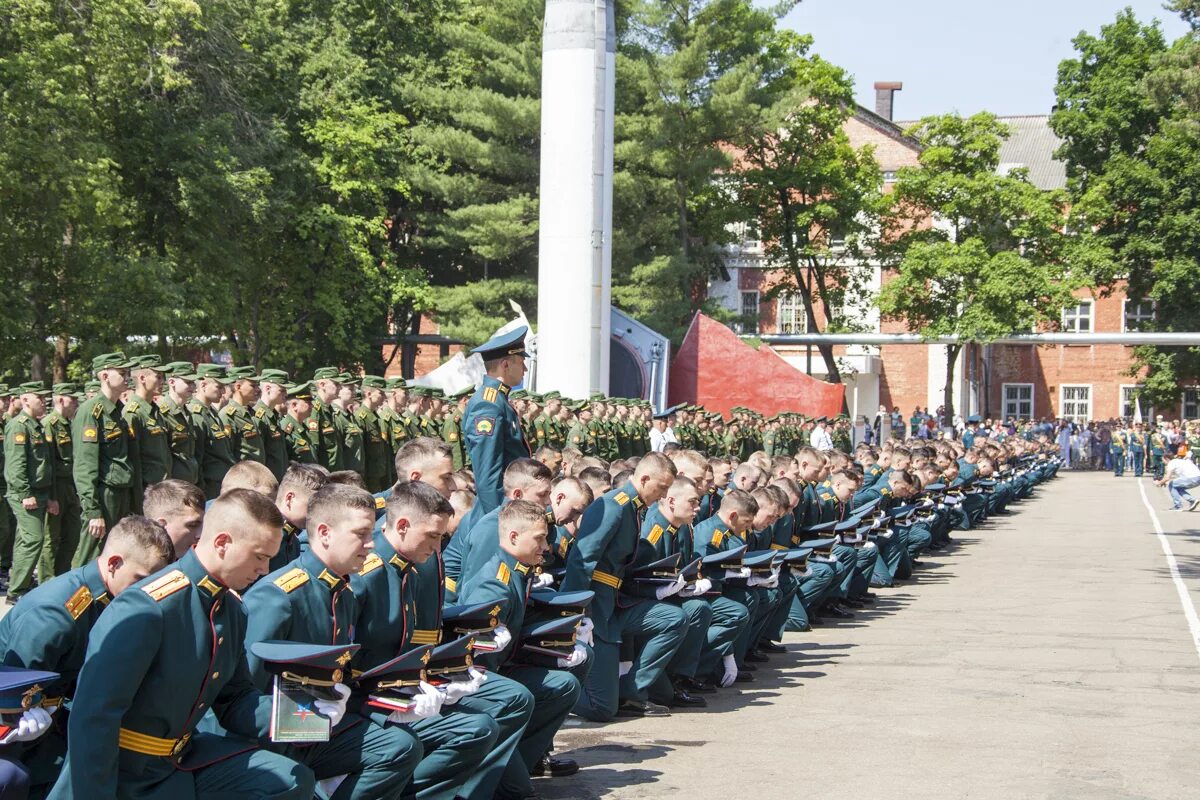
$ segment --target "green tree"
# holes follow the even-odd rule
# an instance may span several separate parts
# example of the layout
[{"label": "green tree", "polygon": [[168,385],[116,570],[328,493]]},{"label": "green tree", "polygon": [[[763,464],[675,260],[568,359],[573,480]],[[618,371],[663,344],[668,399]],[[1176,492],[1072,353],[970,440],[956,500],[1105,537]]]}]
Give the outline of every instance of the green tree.
[{"label": "green tree", "polygon": [[955,115],[925,118],[910,131],[924,146],[917,166],[899,170],[878,250],[888,268],[878,302],[883,317],[900,320],[926,337],[957,335],[960,341],[947,346],[947,380],[944,396],[946,425],[953,420],[953,389],[955,365],[965,343],[981,343],[1055,319],[1071,298],[1072,283],[1063,262],[1061,195],[1039,190],[1028,181],[1022,169],[998,176],[1000,145],[1008,129],[989,113],[965,118]]},{"label": "green tree", "polygon": [[[1168,46],[1157,23],[1140,23],[1129,9],[1122,12],[1096,36],[1083,32],[1073,41],[1078,55],[1060,64],[1056,89],[1057,107],[1050,124],[1065,142],[1059,152],[1069,172],[1076,261],[1085,268],[1093,285],[1106,294],[1122,288],[1130,299],[1152,298],[1157,310],[1149,330],[1200,330],[1200,306],[1194,301],[1200,291],[1200,231],[1196,224],[1196,198],[1200,192],[1200,50],[1196,32],[1198,4],[1189,0],[1172,4],[1194,30]],[[1143,401],[1162,404],[1177,403],[1181,381],[1200,375],[1200,352],[1194,348],[1138,347],[1131,374],[1141,376]]]},{"label": "green tree", "polygon": [[[739,196],[756,211],[770,265],[782,268],[783,274],[770,293],[798,292],[804,304],[807,332],[819,332],[818,316],[824,320],[827,331],[846,331],[856,326],[853,309],[862,302],[872,267],[864,266],[882,202],[882,174],[870,148],[853,148],[843,126],[855,111],[852,81],[845,71],[816,56],[806,55],[810,39],[783,34],[780,50],[785,54],[782,68],[765,85],[762,99],[737,135]],[[842,381],[832,346],[818,347],[830,382]]]}]

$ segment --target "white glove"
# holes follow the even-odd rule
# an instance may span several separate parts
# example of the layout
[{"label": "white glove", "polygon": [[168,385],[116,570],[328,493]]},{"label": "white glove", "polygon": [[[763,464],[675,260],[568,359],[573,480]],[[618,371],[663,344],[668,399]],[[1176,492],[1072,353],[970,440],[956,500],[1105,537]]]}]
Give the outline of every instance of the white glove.
[{"label": "white glove", "polygon": [[747,582],[747,587],[761,587],[766,586],[766,584],[769,579],[756,576],[752,576]]},{"label": "white glove", "polygon": [[495,652],[501,652],[512,642],[512,634],[506,626],[502,625],[497,625],[493,630],[493,634],[495,645]]},{"label": "white glove", "polygon": [[623,661],[619,663],[619,677],[623,677],[631,671],[633,665],[633,661]]},{"label": "white glove", "polygon": [[585,616],[577,626],[576,641],[590,646],[594,644],[593,637],[594,624],[590,618]]},{"label": "white glove", "polygon": [[712,584],[710,580],[702,578],[679,592],[679,597],[694,597],[701,596],[712,590]]},{"label": "white glove", "polygon": [[568,669],[573,668],[583,663],[587,658],[587,652],[586,648],[577,642],[571,654],[567,657],[557,659],[557,667],[564,669]]},{"label": "white glove", "polygon": [[443,689],[445,696],[444,706],[454,705],[462,698],[475,693],[487,679],[486,673],[471,666],[468,671],[468,679],[455,679]]},{"label": "white glove", "polygon": [[7,744],[15,742],[26,742],[33,741],[45,734],[51,725],[51,715],[44,708],[36,707],[23,712],[17,726],[0,740],[0,744]]},{"label": "white glove", "polygon": [[725,578],[728,579],[751,578],[751,572],[748,567],[742,567],[738,569],[729,569],[725,570]]},{"label": "white glove", "polygon": [[389,721],[402,724],[411,723],[437,715],[441,709],[446,697],[444,693],[423,680],[420,684],[420,693],[413,697],[414,706],[412,711],[408,712],[393,711],[389,717]]},{"label": "white glove", "polygon": [[661,601],[677,593],[683,589],[686,584],[686,582],[682,575],[679,575],[673,583],[660,587],[656,589],[656,598]]},{"label": "white glove", "polygon": [[331,701],[320,699],[315,700],[314,706],[318,713],[328,718],[332,727],[336,727],[346,712],[347,700],[351,693],[349,688],[340,682],[333,686],[335,693],[339,694],[339,700]]},{"label": "white glove", "polygon": [[547,572],[541,572],[535,577],[532,589],[548,588],[553,586],[555,582],[554,576]]},{"label": "white glove", "polygon": [[723,664],[725,671],[723,676],[719,683],[720,687],[727,688],[735,683],[738,673],[735,656],[731,655],[723,656]]}]

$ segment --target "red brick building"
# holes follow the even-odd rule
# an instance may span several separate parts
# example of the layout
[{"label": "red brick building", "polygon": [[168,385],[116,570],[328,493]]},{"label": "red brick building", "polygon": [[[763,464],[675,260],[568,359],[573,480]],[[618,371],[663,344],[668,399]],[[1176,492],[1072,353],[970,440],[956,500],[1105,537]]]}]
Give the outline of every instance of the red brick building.
[{"label": "red brick building", "polygon": [[[1137,379],[1131,375],[1132,347],[1118,345],[1072,346],[999,345],[965,347],[956,364],[954,386],[955,406],[959,413],[1012,417],[1069,417],[1080,420],[1132,415]],[[938,345],[891,345],[880,347],[853,346],[836,349],[851,413],[872,416],[879,405],[900,408],[906,419],[916,406],[933,411],[942,405],[946,378],[946,348]],[[710,295],[747,321],[740,326],[745,333],[803,333],[807,327],[803,307],[794,293],[768,299],[767,294],[782,274],[770,267],[761,242],[747,238],[725,253],[730,280],[710,282]],[[885,189],[900,168],[917,165],[921,145],[903,133],[908,124],[891,121],[892,99],[901,84],[877,83],[877,111],[859,107],[844,128],[854,146],[871,145],[884,175]],[[1002,117],[1012,133],[1001,149],[1001,173],[1025,167],[1033,184],[1047,190],[1066,186],[1065,167],[1053,155],[1059,144],[1045,116]],[[1120,290],[1108,298],[1084,289],[1076,293],[1080,304],[1063,311],[1062,330],[1072,332],[1119,332],[1130,330],[1153,316],[1152,303],[1127,299]],[[776,346],[776,351],[797,369],[825,378],[825,364],[816,350],[801,346]],[[1192,389],[1182,392],[1177,408],[1142,409],[1143,414],[1160,413],[1169,418],[1200,416],[1200,393]],[[881,321],[876,307],[870,303],[848,311],[874,332],[908,332],[900,323]],[[876,290],[888,277],[878,265],[869,262],[859,265],[870,272],[869,285]]]}]

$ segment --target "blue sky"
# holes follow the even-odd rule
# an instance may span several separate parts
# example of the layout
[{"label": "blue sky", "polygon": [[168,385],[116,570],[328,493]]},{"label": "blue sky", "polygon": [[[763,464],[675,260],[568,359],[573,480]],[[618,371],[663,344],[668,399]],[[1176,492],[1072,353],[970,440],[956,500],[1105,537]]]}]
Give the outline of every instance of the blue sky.
[{"label": "blue sky", "polygon": [[1049,113],[1058,63],[1073,54],[1071,41],[1082,29],[1097,34],[1101,25],[1112,21],[1120,9],[1131,6],[1140,20],[1160,19],[1169,42],[1187,30],[1177,15],[1162,9],[1162,0],[1006,0],[805,0],[783,20],[786,27],[814,35],[814,51],[853,74],[859,103],[874,109],[874,81],[903,81],[904,89],[896,95],[895,118],[909,120],[927,115],[957,111],[967,115],[984,109],[1002,115]]}]

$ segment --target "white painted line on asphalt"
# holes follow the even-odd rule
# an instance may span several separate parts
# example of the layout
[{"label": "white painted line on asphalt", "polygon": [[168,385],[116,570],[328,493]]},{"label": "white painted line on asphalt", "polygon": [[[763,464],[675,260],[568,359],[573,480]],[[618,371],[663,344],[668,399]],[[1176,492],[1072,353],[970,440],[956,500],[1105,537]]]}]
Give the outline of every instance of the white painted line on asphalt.
[{"label": "white painted line on asphalt", "polygon": [[1160,544],[1164,554],[1187,621],[1198,656],[1200,656],[1200,620],[1188,590],[1184,583],[1179,570],[1177,561],[1155,511],[1149,501],[1144,486],[1144,479],[1135,479],[1138,485],[1142,501],[1153,523]]}]

